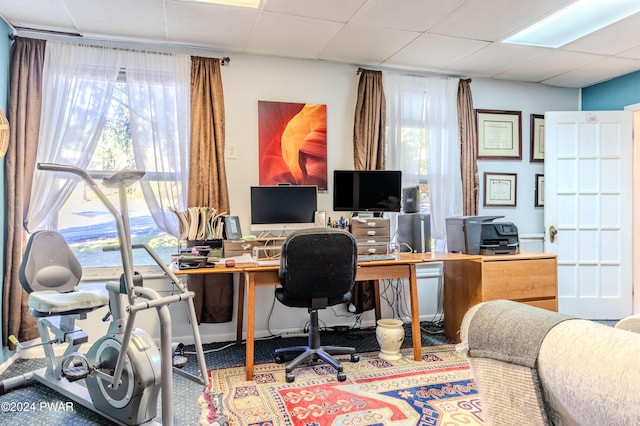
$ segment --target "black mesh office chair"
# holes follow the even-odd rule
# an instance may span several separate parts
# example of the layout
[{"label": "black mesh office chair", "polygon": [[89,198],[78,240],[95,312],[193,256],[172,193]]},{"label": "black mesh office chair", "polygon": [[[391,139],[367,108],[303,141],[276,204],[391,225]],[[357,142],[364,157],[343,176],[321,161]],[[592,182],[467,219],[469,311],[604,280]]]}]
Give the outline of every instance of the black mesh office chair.
[{"label": "black mesh office chair", "polygon": [[338,382],[347,380],[341,364],[333,358],[330,354],[351,354],[350,362],[357,362],[359,357],[355,352],[355,348],[332,346],[321,346],[318,319],[318,310],[341,303],[348,303],[351,299],[351,290],[355,281],[357,262],[357,248],[355,240],[351,234],[343,231],[328,228],[326,229],[309,229],[293,232],[287,237],[282,246],[280,268],[279,272],[281,287],[277,287],[275,295],[285,306],[307,308],[310,314],[308,345],[276,349],[276,362],[280,363],[284,362],[284,353],[300,354],[285,367],[287,382],[293,382],[295,377],[292,372],[300,364],[310,359],[314,361],[321,359],[336,369]]}]

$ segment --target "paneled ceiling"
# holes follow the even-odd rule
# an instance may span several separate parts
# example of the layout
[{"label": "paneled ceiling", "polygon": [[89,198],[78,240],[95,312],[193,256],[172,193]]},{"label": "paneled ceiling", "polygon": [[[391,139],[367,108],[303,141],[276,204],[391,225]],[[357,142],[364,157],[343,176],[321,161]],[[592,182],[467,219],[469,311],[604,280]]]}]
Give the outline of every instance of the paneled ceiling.
[{"label": "paneled ceiling", "polygon": [[188,0],[0,0],[0,15],[21,35],[36,37],[34,30],[70,33],[91,40],[140,43],[153,46],[204,48],[232,58],[234,53],[242,53],[345,63],[377,69],[399,69],[416,72],[432,72],[465,77],[483,77],[540,83],[566,87],[584,87],[635,71],[640,69],[640,37],[636,36],[640,23],[640,13],[557,49],[504,44],[502,40],[570,2],[566,0],[262,0],[258,9],[217,5]]}]

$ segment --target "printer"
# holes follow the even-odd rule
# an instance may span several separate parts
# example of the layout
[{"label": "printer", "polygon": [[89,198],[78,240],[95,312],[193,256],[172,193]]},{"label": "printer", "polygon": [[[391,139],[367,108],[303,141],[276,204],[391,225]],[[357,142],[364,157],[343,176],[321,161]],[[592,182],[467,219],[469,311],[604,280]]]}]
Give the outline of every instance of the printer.
[{"label": "printer", "polygon": [[446,218],[446,232],[448,251],[456,253],[490,255],[515,254],[519,253],[519,240],[517,227],[512,222],[494,222],[495,219],[503,218],[505,216],[462,216]]}]

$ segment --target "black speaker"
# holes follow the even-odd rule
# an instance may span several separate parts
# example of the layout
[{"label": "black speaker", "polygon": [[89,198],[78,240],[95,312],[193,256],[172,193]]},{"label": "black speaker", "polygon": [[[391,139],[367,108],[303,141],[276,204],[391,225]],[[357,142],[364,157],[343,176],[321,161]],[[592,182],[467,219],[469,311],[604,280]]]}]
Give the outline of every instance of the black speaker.
[{"label": "black speaker", "polygon": [[401,214],[397,216],[398,224],[397,240],[400,247],[400,251],[405,252],[412,251],[422,253],[430,251],[430,242],[431,238],[430,227],[430,214],[412,213],[410,214]]},{"label": "black speaker", "polygon": [[420,194],[418,186],[403,188],[402,193],[402,211],[405,213],[415,213],[419,211]]}]

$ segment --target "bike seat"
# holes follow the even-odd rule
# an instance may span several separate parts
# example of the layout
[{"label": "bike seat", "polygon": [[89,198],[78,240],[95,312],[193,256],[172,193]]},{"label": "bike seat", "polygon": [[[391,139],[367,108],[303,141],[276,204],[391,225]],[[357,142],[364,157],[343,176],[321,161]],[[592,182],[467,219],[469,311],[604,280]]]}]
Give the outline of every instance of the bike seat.
[{"label": "bike seat", "polygon": [[36,317],[55,315],[68,315],[88,312],[107,305],[109,301],[108,293],[104,285],[83,285],[78,287],[75,291],[63,293],[53,290],[45,290],[33,292],[29,295],[28,304],[31,314]]},{"label": "bike seat", "polygon": [[91,311],[97,308],[107,305],[109,301],[108,293],[104,285],[86,285],[78,286],[82,275],[82,267],[62,235],[55,231],[39,231],[32,234],[27,245],[19,273],[21,285],[29,294],[29,309],[34,316],[67,315]]}]

